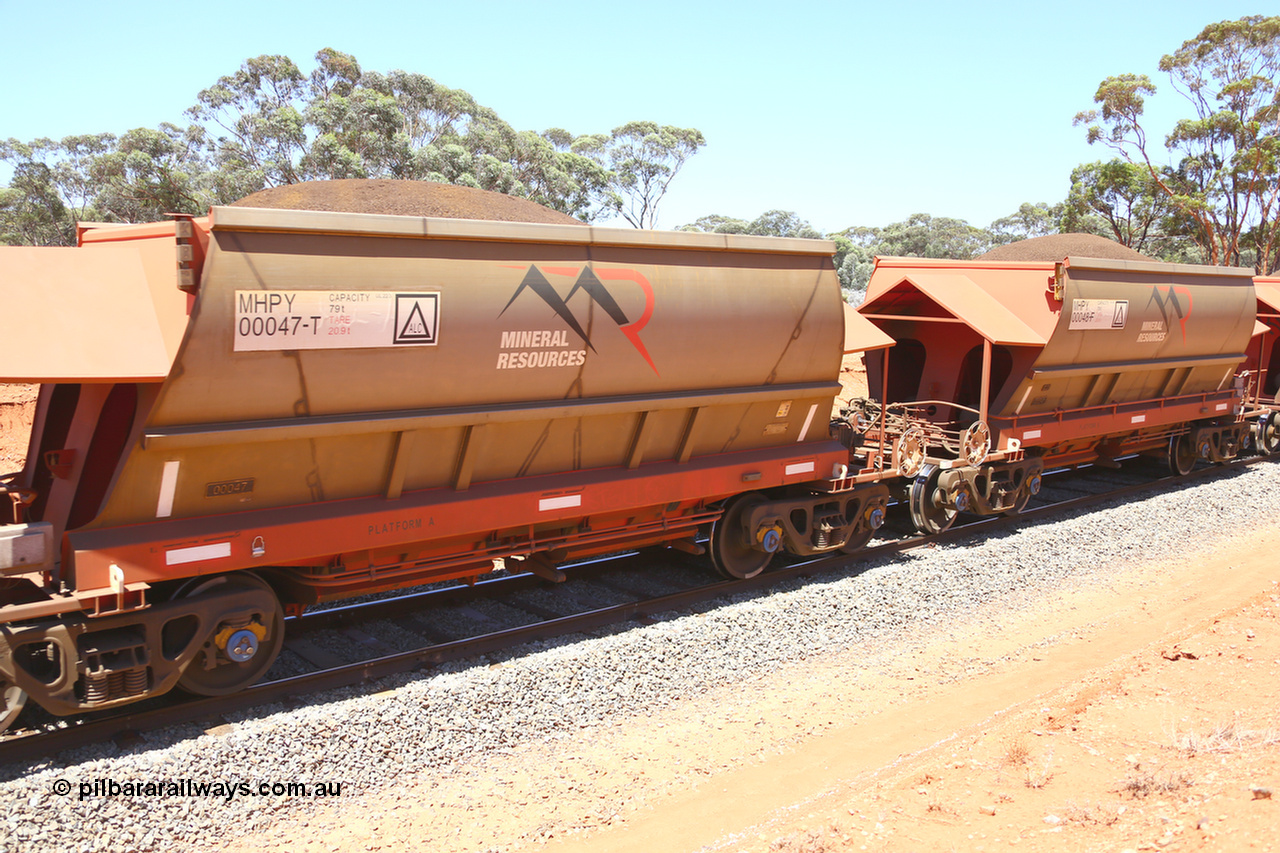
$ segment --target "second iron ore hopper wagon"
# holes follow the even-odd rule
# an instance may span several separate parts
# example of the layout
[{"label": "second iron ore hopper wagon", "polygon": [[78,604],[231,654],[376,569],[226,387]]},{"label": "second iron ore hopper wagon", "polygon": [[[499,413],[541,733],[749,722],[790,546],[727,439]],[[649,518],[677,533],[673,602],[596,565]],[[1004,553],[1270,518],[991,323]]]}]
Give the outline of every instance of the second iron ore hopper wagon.
[{"label": "second iron ore hopper wagon", "polygon": [[1258,427],[1246,420],[1246,403],[1256,392],[1257,373],[1236,376],[1257,328],[1252,270],[1149,262],[1070,257],[1057,261],[937,261],[914,258],[879,258],[860,312],[897,341],[892,349],[867,358],[871,395],[865,422],[886,422],[884,440],[897,447],[901,474],[911,479],[907,497],[916,526],[928,533],[947,528],[960,510],[984,514],[1019,511],[1037,489],[1043,465],[1114,464],[1118,454],[1166,453],[1175,472],[1187,473],[1199,458],[1218,462],[1234,457]]},{"label": "second iron ore hopper wagon", "polygon": [[[32,346],[5,348],[0,380],[42,383],[27,469],[5,486],[16,510],[4,534],[10,546],[3,613],[6,642],[0,664],[9,720],[28,694],[56,714],[113,706],[182,686],[199,694],[231,693],[261,676],[281,645],[284,614],[322,600],[489,572],[495,558],[519,558],[529,570],[557,579],[564,559],[659,543],[702,552],[694,532],[712,522],[711,558],[728,575],[752,575],[780,547],[808,554],[840,547],[864,527],[866,493],[848,473],[849,452],[827,430],[847,328],[829,242],[220,206],[204,219],[84,230],[78,249],[19,249],[6,256],[3,284]],[[863,349],[892,342],[854,314],[847,321]],[[67,348],[50,349],[54,325]]]}]

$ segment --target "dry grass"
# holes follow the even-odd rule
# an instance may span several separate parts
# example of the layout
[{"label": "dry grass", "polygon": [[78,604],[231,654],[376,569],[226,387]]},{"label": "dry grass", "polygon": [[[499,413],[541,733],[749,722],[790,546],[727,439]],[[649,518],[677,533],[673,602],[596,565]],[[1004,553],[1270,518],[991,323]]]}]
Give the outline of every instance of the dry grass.
[{"label": "dry grass", "polygon": [[1024,735],[1019,734],[1011,737],[1004,741],[1000,758],[1000,767],[1022,768],[1023,783],[1026,787],[1037,789],[1045,787],[1055,775],[1050,769],[1053,758],[1052,753],[1046,756],[1041,766],[1033,766],[1033,755]]},{"label": "dry grass", "polygon": [[1223,754],[1237,752],[1250,748],[1264,747],[1280,744],[1280,731],[1273,727],[1259,730],[1240,727],[1234,720],[1214,725],[1207,733],[1197,733],[1193,731],[1182,733],[1174,732],[1173,739],[1175,748],[1189,757],[1201,754]]},{"label": "dry grass", "polygon": [[1181,771],[1168,771],[1161,773],[1147,771],[1136,773],[1122,782],[1118,792],[1128,793],[1134,798],[1142,798],[1154,793],[1169,793],[1190,787],[1194,784],[1189,774]]},{"label": "dry grass", "polygon": [[839,825],[832,821],[825,832],[814,830],[805,830],[780,837],[770,843],[769,850],[775,853],[834,853],[845,850],[850,838],[843,836]]},{"label": "dry grass", "polygon": [[1053,762],[1053,753],[1049,752],[1038,766],[1033,766],[1029,756],[1024,765],[1024,786],[1032,789],[1042,789],[1057,775],[1051,769]]},{"label": "dry grass", "polygon": [[1083,805],[1072,802],[1067,802],[1063,816],[1066,821],[1085,826],[1112,826],[1118,822],[1123,811],[1123,807],[1106,806],[1100,803]]},{"label": "dry grass", "polygon": [[1031,754],[1025,739],[1021,734],[1006,741],[1002,758],[1005,766],[1022,766],[1027,764],[1030,759]]},{"label": "dry grass", "polygon": [[944,804],[941,800],[936,797],[932,797],[926,805],[926,813],[935,816],[944,816],[948,818],[959,818],[959,813],[955,808]]}]

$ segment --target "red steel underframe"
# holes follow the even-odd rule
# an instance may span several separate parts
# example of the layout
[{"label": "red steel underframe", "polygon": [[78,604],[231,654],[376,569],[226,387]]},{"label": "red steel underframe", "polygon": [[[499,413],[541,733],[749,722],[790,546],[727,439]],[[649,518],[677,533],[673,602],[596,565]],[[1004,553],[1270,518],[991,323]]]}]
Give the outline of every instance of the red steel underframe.
[{"label": "red steel underframe", "polygon": [[1067,441],[1079,440],[1093,436],[1102,437],[1221,417],[1235,417],[1235,407],[1240,401],[1240,394],[1235,388],[1220,391],[1128,403],[1112,404],[1005,418],[991,418],[991,427],[999,433],[993,437],[993,444],[1006,437],[1018,439],[1023,447],[1050,446]]},{"label": "red steel underframe", "polygon": [[[658,462],[630,470],[612,468],[472,485],[465,493],[445,488],[406,493],[394,501],[380,496],[135,525],[102,530],[84,530],[67,533],[63,566],[73,566],[72,585],[83,591],[109,588],[111,565],[122,568],[126,585],[247,569],[310,564],[334,555],[470,536],[478,542],[494,531],[635,511],[700,500],[709,502],[743,492],[827,479],[836,465],[848,463],[848,450],[833,440],[697,458],[685,463]],[[265,552],[259,557],[252,556],[253,543],[260,538]]]},{"label": "red steel underframe", "polygon": [[[135,525],[99,531],[85,530],[68,533],[66,566],[74,566],[72,580],[82,596],[95,590],[110,594],[110,566],[120,566],[124,584],[146,583],[246,569],[309,564],[340,554],[440,541],[453,545],[466,536],[478,541],[495,531],[644,510],[699,501],[711,502],[741,492],[826,479],[836,465],[849,463],[847,450],[835,442],[828,441],[704,457],[685,463],[659,462],[631,470],[607,469],[473,485],[465,494],[447,488],[408,493],[397,500],[375,497]],[[994,419],[991,425],[1003,435],[1013,434],[1025,446],[1047,446],[1097,436],[1120,435],[1232,414],[1238,392],[1227,390],[1181,397]],[[636,525],[635,536],[651,541],[663,536],[650,520]],[[253,543],[260,537],[265,550],[261,557],[252,556]],[[477,561],[487,556],[480,547],[472,553]],[[673,518],[675,528],[689,527]]]}]

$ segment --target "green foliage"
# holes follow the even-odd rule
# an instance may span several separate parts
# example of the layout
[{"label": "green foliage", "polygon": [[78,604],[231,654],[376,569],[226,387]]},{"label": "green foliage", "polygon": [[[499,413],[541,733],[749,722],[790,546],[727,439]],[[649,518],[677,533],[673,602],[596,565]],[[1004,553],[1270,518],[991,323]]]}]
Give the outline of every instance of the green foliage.
[{"label": "green foliage", "polygon": [[990,237],[988,233],[962,220],[919,213],[910,216],[906,221],[889,224],[878,233],[877,254],[898,256],[965,260],[970,259],[990,248]]},{"label": "green foliage", "polygon": [[1116,151],[1126,162],[1144,167],[1156,190],[1172,209],[1160,220],[1163,233],[1168,237],[1185,236],[1197,244],[1211,264],[1252,263],[1259,272],[1267,273],[1280,266],[1280,95],[1275,84],[1280,65],[1280,17],[1253,16],[1209,25],[1175,52],[1163,57],[1158,66],[1192,107],[1193,117],[1181,119],[1163,141],[1174,161],[1165,165],[1154,162],[1144,117],[1145,98],[1156,94],[1156,86],[1144,75],[1125,74],[1104,80],[1094,97],[1100,108],[1079,113],[1074,123],[1086,126],[1089,143],[1101,142]]},{"label": "green foliage", "polygon": [[306,91],[306,79],[288,56],[264,55],[246,61],[237,73],[220,78],[216,84],[200,92],[196,105],[186,112],[191,119],[221,129],[212,144],[215,168],[224,174],[222,186],[234,192],[252,192],[263,187],[297,182],[302,179],[298,163],[307,147],[306,122],[298,103]]},{"label": "green foliage", "polygon": [[0,244],[9,245],[60,246],[74,245],[76,237],[75,221],[59,196],[51,169],[43,163],[27,161],[17,164],[10,186],[0,189]]},{"label": "green foliage", "polygon": [[811,239],[822,239],[823,235],[811,226],[808,221],[802,219],[793,212],[774,209],[762,214],[749,224],[748,229],[746,233],[766,236],[787,237]]},{"label": "green foliage", "polygon": [[792,237],[810,239],[823,239],[824,235],[811,226],[809,222],[801,218],[794,212],[776,209],[765,212],[750,222],[716,214],[701,217],[692,223],[683,226],[678,230],[715,233],[738,234],[779,237]]},{"label": "green foliage", "polygon": [[652,228],[656,226],[658,206],[676,175],[687,160],[706,144],[703,135],[697,129],[663,126],[647,121],[634,121],[613,129],[607,141],[600,137],[593,138],[589,147],[584,146],[582,152],[592,157],[613,175],[608,186],[612,192],[608,207],[636,228]]},{"label": "green foliage", "polygon": [[0,159],[14,164],[14,179],[9,187],[0,191],[0,231],[3,242],[39,245],[75,245],[77,221],[135,222],[161,219],[171,212],[202,214],[213,200],[213,180],[203,156],[204,133],[197,125],[183,129],[166,123],[155,129],[137,128],[118,137],[108,134],[70,136],[56,143],[46,138],[23,144],[11,139],[0,148]]},{"label": "green foliage", "polygon": [[424,75],[397,70],[386,74],[364,71],[354,57],[327,48],[316,55],[317,69],[305,80],[288,58],[265,56],[246,61],[239,73],[202,92],[191,116],[222,128],[214,147],[219,172],[242,195],[263,187],[304,180],[346,178],[395,178],[440,181],[522,196],[590,222],[606,213],[619,213],[637,227],[653,227],[657,206],[684,161],[704,143],[700,132],[637,121],[617,128],[611,134],[577,137],[558,127],[545,132],[517,131],[464,90],[449,88]]},{"label": "green foliage", "polygon": [[[683,226],[679,230],[699,232],[833,240],[838,248],[833,261],[847,299],[857,290],[857,283],[861,281],[861,292],[865,293],[866,282],[869,278],[874,257],[866,251],[866,247],[855,242],[871,234],[879,234],[878,229],[853,228],[834,234],[824,235],[794,212],[776,209],[764,212],[752,221],[715,214],[707,215]],[[860,295],[854,304],[862,300]]]},{"label": "green foliage", "polygon": [[975,227],[962,220],[919,213],[883,227],[855,226],[824,235],[795,213],[781,210],[771,210],[750,221],[718,214],[703,216],[680,229],[691,231],[818,239],[826,238],[836,244],[834,263],[845,298],[857,306],[863,299],[877,256],[940,258],[968,260],[1004,243],[1058,232],[1058,223],[1064,213],[1064,204],[1023,203],[1014,214],[998,219],[986,229]]},{"label": "green foliage", "polygon": [[748,221],[718,214],[710,214],[699,218],[692,223],[681,226],[677,230],[697,232],[734,234],[748,234],[750,225]]},{"label": "green foliage", "polygon": [[108,221],[135,222],[163,219],[170,212],[198,214],[205,212],[213,201],[211,176],[202,154],[204,143],[204,130],[197,126],[182,128],[163,122],[158,129],[139,128],[129,131],[116,140],[113,148],[92,158],[88,177],[95,190],[93,204],[98,216]]},{"label": "green foliage", "polygon": [[865,296],[866,288],[873,269],[875,256],[895,256],[968,260],[988,250],[993,242],[991,233],[962,220],[919,213],[881,228],[867,227],[853,227],[838,233],[849,242],[849,249],[837,263],[842,286],[853,304],[859,304]]},{"label": "green foliage", "polygon": [[1061,231],[1091,233],[1109,238],[1146,255],[1172,261],[1197,262],[1201,260],[1193,242],[1186,235],[1188,223],[1181,217],[1169,198],[1161,191],[1146,167],[1119,159],[1104,162],[1099,161],[1077,167],[1071,174],[1071,189],[1061,213]]},{"label": "green foliage", "polygon": [[0,189],[0,238],[7,242],[74,242],[76,221],[85,219],[124,222],[151,221],[173,212],[201,214],[212,204],[229,203],[266,187],[317,179],[384,178],[440,181],[522,196],[586,221],[618,213],[637,227],[653,227],[659,203],[685,161],[706,143],[699,131],[634,121],[605,134],[574,135],[565,130],[517,131],[464,90],[449,88],[424,75],[397,70],[385,74],[363,69],[355,57],[326,47],[315,55],[316,68],[306,76],[287,56],[265,55],[245,60],[240,69],[201,91],[187,115],[192,125],[134,129],[118,137],[106,133],[0,144],[0,160],[15,167],[12,186]]},{"label": "green foliage", "polygon": [[1040,203],[1023,203],[1017,212],[1008,216],[995,220],[987,229],[989,240],[992,245],[1002,245],[1022,240],[1059,233],[1059,225],[1064,214],[1065,203],[1050,204]]}]

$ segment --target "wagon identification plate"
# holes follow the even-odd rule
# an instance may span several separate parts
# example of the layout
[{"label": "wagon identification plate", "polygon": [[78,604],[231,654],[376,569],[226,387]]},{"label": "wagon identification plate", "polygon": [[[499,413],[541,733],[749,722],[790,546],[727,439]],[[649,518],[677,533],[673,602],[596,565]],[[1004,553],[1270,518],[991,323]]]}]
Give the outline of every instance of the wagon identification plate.
[{"label": "wagon identification plate", "polygon": [[235,297],[234,351],[268,351],[314,349],[376,348],[403,346],[434,346],[438,341],[440,292],[401,293],[382,291],[279,291],[236,290]]},{"label": "wagon identification plate", "polygon": [[240,479],[211,483],[206,484],[206,497],[217,497],[249,493],[254,491],[255,478],[244,478]]},{"label": "wagon identification plate", "polygon": [[1069,330],[1088,329],[1124,329],[1126,324],[1129,300],[1090,299],[1073,299]]}]

